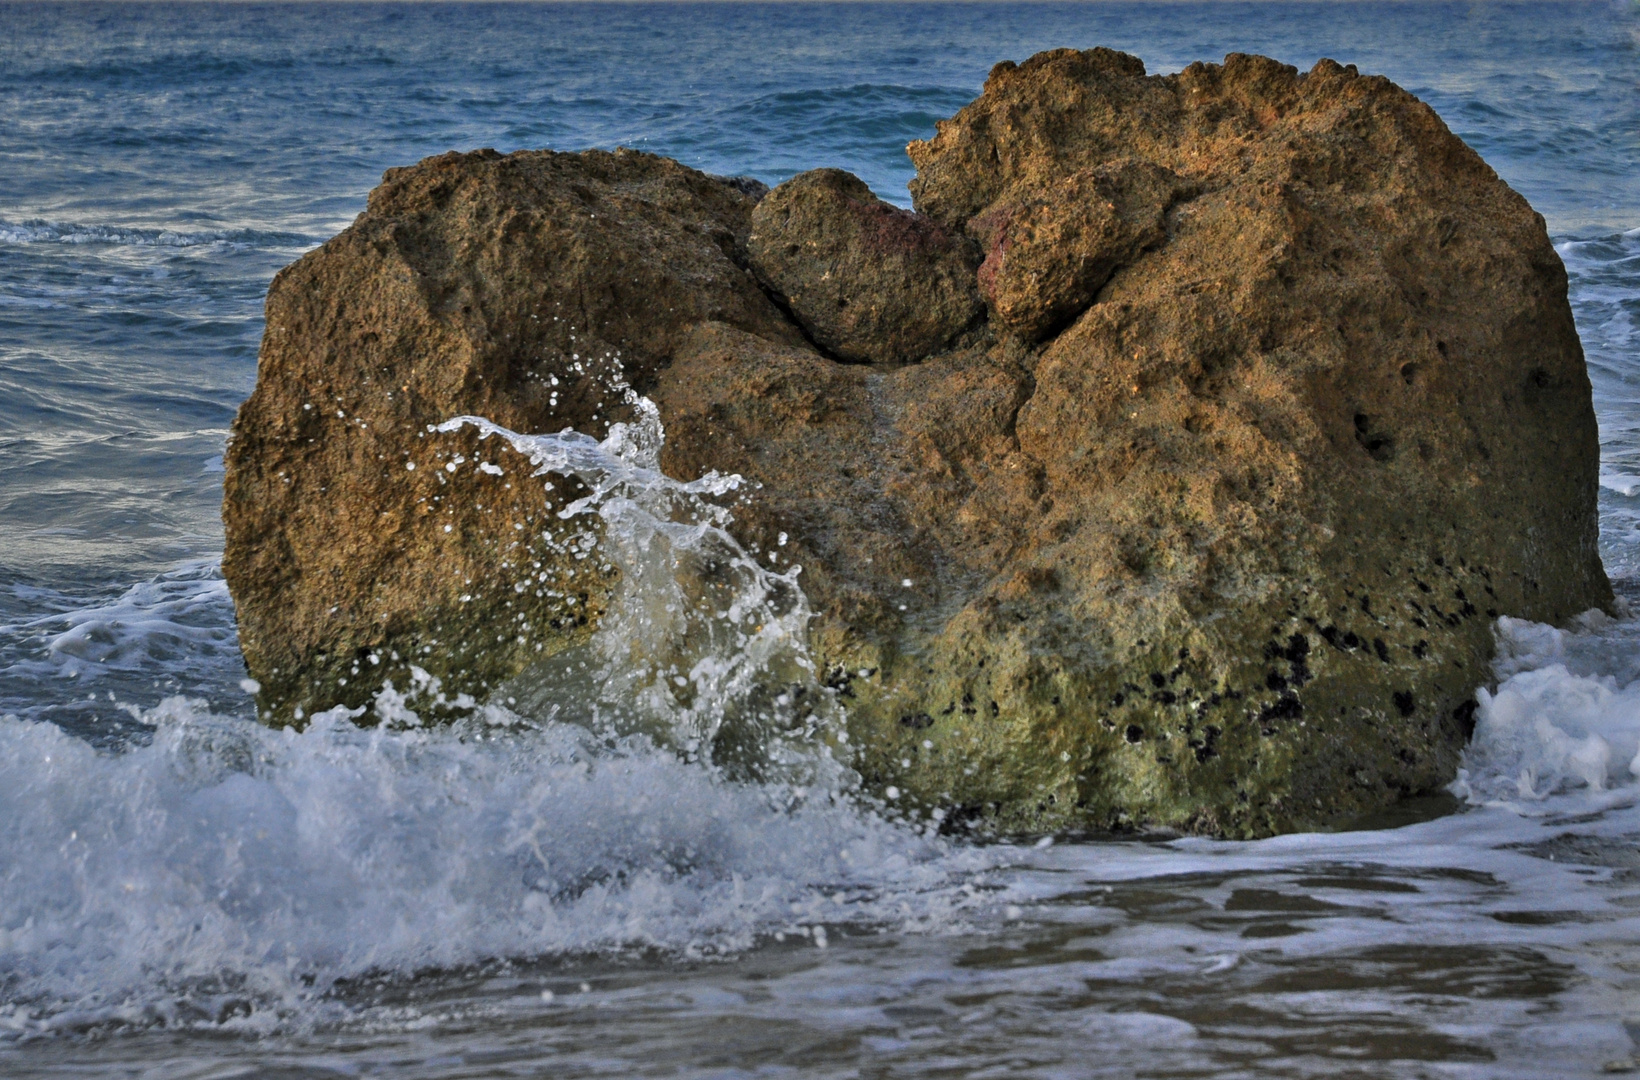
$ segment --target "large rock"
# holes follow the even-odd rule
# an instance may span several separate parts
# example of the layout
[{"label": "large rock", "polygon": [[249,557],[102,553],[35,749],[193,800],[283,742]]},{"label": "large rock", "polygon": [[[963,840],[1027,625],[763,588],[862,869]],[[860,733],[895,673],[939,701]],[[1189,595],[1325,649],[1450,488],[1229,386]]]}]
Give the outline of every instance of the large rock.
[{"label": "large rock", "polygon": [[[547,534],[530,556],[566,579],[525,610],[519,593],[474,590],[507,581],[554,504],[518,487],[488,493],[484,510],[438,504],[437,466],[484,448],[425,425],[475,411],[521,431],[577,424],[597,433],[620,405],[570,359],[616,352],[664,417],[668,472],[737,471],[762,486],[735,514],[743,541],[766,550],[785,532],[815,613],[811,647],[847,710],[858,769],[903,802],[1004,831],[1150,824],[1241,836],[1338,822],[1451,780],[1502,613],[1554,623],[1612,600],[1596,549],[1596,430],[1563,272],[1539,217],[1426,107],[1390,83],[1323,60],[1309,74],[1254,56],[1150,78],[1132,56],[1058,51],[994,69],[982,96],[911,151],[919,223],[883,265],[915,266],[921,236],[967,234],[985,253],[974,284],[992,318],[916,364],[841,364],[816,350],[753,278],[753,198],[675,164],[637,154],[449,156],[391,175],[355,226],[275,280],[258,389],[241,415],[229,456],[226,571],[239,603],[248,660],[274,717],[366,695],[336,664],[374,655],[418,656],[474,695],[585,634],[611,593],[597,558],[571,564]],[[860,233],[836,198],[803,199],[815,234],[845,252]],[[577,390],[548,407],[540,387],[554,377]]]}]

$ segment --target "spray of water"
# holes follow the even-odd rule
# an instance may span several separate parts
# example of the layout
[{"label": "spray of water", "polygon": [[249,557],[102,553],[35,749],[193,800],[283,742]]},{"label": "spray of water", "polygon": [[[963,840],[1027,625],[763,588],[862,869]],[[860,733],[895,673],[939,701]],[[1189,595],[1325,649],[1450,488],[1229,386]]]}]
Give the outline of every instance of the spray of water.
[{"label": "spray of water", "polygon": [[495,695],[532,720],[577,724],[609,741],[640,734],[690,759],[706,761],[733,779],[759,782],[772,797],[800,800],[818,788],[832,795],[856,786],[846,762],[846,737],[835,695],[819,682],[805,643],[810,611],[798,583],[799,565],[778,573],[760,564],[730,533],[731,513],[723,500],[747,486],[740,476],[711,473],[690,482],[663,474],[658,460],[665,436],[655,403],[624,389],[636,418],[612,425],[603,441],[570,429],[551,435],[519,435],[479,417],[458,417],[440,426],[442,432],[475,426],[483,438],[500,437],[529,458],[538,477],[574,477],[587,492],[558,512],[561,518],[596,517],[599,556],[618,568],[620,585],[609,614],[586,645],[540,661]]}]

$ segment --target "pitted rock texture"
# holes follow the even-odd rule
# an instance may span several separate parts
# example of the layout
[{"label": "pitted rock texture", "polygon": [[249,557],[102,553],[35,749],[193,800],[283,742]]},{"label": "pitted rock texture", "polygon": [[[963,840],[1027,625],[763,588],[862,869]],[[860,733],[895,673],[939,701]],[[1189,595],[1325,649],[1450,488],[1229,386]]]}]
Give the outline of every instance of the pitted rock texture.
[{"label": "pitted rock texture", "polygon": [[753,211],[748,250],[754,270],[819,345],[838,358],[858,362],[911,363],[946,348],[979,319],[983,310],[976,287],[977,246],[959,232],[951,232],[931,219],[897,208],[875,197],[863,181],[839,169],[817,169],[799,175],[775,188]]},{"label": "pitted rock texture", "polygon": [[[227,567],[256,677],[278,656],[311,707],[346,698],[330,659],[354,643],[509,641],[526,643],[484,657],[486,679],[428,669],[474,688],[528,667],[543,616],[562,623],[544,649],[576,648],[563,600],[521,612],[508,569],[561,493],[534,505],[517,487],[492,493],[501,514],[419,503],[440,493],[434,467],[482,446],[432,440],[424,425],[473,411],[523,431],[602,423],[615,413],[590,377],[551,408],[531,372],[570,381],[571,355],[620,351],[666,423],[668,472],[736,471],[763,486],[735,514],[744,543],[803,564],[814,656],[848,711],[856,764],[870,785],[899,788],[901,805],[945,809],[947,824],[1005,831],[1161,826],[1240,837],[1335,824],[1450,782],[1487,678],[1496,615],[1560,622],[1613,601],[1596,549],[1597,442],[1590,392],[1560,264],[1540,218],[1425,106],[1387,81],[1324,60],[1307,73],[1253,56],[1149,78],[1135,57],[1063,50],[994,69],[982,96],[911,151],[919,213],[988,247],[975,279],[991,317],[914,364],[844,364],[815,349],[748,273],[752,200],[711,179],[642,154],[439,158],[390,177],[356,225],[275,280],[258,389],[240,417],[229,457]],[[594,564],[574,608],[595,622],[610,593]],[[444,563],[492,590],[464,605]],[[555,303],[573,307],[573,330],[536,328]],[[576,570],[543,539],[540,572]]]}]

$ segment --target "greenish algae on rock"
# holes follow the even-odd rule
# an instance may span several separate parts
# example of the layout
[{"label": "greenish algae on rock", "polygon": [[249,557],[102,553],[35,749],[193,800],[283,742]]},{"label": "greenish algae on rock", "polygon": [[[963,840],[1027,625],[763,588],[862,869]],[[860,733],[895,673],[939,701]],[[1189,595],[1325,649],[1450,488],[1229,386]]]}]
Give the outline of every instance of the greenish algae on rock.
[{"label": "greenish algae on rock", "polygon": [[[335,661],[419,649],[449,686],[480,696],[542,652],[571,647],[609,601],[611,581],[540,540],[532,560],[586,583],[523,613],[516,594],[456,592],[453,577],[510,586],[513,548],[550,510],[509,488],[506,518],[536,515],[515,541],[489,516],[449,506],[462,528],[418,509],[436,493],[435,466],[478,448],[425,425],[476,412],[516,430],[601,429],[621,405],[585,376],[574,409],[542,405],[540,379],[574,375],[572,356],[621,354],[629,379],[660,406],[672,476],[735,471],[762,486],[735,514],[743,542],[803,564],[814,657],[847,710],[856,767],[874,788],[955,823],[1002,832],[1159,826],[1238,837],[1329,825],[1448,783],[1469,732],[1498,614],[1556,623],[1613,601],[1596,549],[1597,432],[1562,268],[1539,217],[1411,94],[1325,60],[1307,73],[1254,56],[1150,78],[1135,58],[1099,49],[1053,52],[995,68],[981,97],[911,150],[921,227],[867,233],[846,220],[825,229],[827,291],[867,295],[927,254],[927,236],[968,237],[984,254],[971,288],[988,321],[942,330],[919,362],[839,363],[758,287],[795,271],[749,243],[756,195],[645,154],[449,156],[391,175],[356,225],[275,280],[257,393],[242,411],[229,457],[227,573],[238,601],[248,660],[274,716],[369,698]],[[776,190],[794,220],[863,212],[826,191]],[[330,394],[371,428],[298,413]],[[904,236],[904,259],[850,251]],[[535,326],[558,305],[571,310],[562,330]]]}]

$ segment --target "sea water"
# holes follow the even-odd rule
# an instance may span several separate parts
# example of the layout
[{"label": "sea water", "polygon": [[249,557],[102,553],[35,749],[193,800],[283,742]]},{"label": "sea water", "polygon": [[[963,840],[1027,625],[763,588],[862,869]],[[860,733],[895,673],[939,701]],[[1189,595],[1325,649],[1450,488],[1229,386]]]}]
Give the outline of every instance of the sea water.
[{"label": "sea water", "polygon": [[[1631,1067],[1640,1035],[1640,618],[1640,383],[1640,6],[1602,3],[293,5],[0,4],[0,1074],[9,1077],[1149,1076],[1568,1077]],[[1323,55],[1389,76],[1426,100],[1543,214],[1567,267],[1602,431],[1602,550],[1623,608],[1557,629],[1503,618],[1474,743],[1450,792],[1347,831],[1236,844],[1198,839],[1038,837],[981,846],[854,789],[837,717],[822,707],[754,731],[776,766],[751,776],[703,755],[723,723],[743,723],[748,670],[803,671],[801,578],[741,560],[732,586],[745,621],[664,621],[692,557],[737,558],[720,509],[734,478],[666,479],[653,468],[654,417],[605,439],[532,437],[520,449],[591,478],[610,551],[631,582],[590,663],[511,707],[495,701],[452,728],[418,724],[432,684],[392,688],[370,728],[327,713],[299,734],[256,726],[219,563],[222,441],[254,378],[262,299],[273,272],[347,225],[382,170],[453,148],[632,146],[771,183],[820,164],[852,169],[885,198],[907,204],[905,145],[973,98],[992,62],[1098,43],[1137,53],[1155,73],[1251,50],[1306,68]],[[641,654],[689,674],[686,696],[635,660]]]}]

